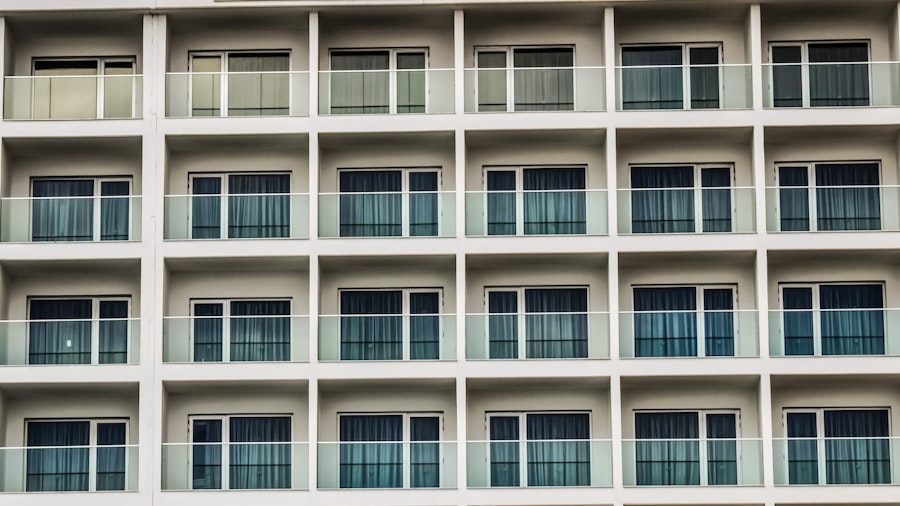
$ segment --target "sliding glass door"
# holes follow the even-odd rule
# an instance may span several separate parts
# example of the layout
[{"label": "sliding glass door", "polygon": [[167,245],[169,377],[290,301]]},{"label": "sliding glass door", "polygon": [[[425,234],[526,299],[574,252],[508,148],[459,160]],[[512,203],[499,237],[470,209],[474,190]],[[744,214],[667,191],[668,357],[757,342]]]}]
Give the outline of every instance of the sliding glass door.
[{"label": "sliding glass door", "polygon": [[843,42],[809,42],[772,44],[771,49],[773,102],[775,107],[823,107],[870,106],[869,43],[861,41]]},{"label": "sliding glass door", "polygon": [[108,299],[87,298],[83,299],[29,299],[28,364],[123,364],[128,362],[129,334],[129,301],[125,299]]},{"label": "sliding glass door", "polygon": [[[881,213],[880,165],[875,162],[791,164],[778,166],[780,231],[811,231],[881,230],[882,226]],[[816,183],[810,187],[810,180]]]},{"label": "sliding glass door", "polygon": [[287,115],[290,111],[290,54],[286,52],[200,52],[191,54],[191,116],[262,116]]},{"label": "sliding glass door", "polygon": [[289,174],[248,174],[191,175],[190,179],[191,201],[191,227],[193,239],[243,238],[267,238],[290,237],[291,198]]},{"label": "sliding glass door", "polygon": [[32,179],[32,241],[39,242],[97,241],[129,240],[130,236],[131,211],[130,200],[130,179],[108,179],[80,178],[78,179]]},{"label": "sliding glass door", "polygon": [[735,291],[733,287],[705,287],[683,286],[679,287],[634,287],[634,344],[636,357],[728,356],[734,356],[736,331],[734,315]]},{"label": "sliding glass door", "polygon": [[38,78],[34,81],[32,93],[32,114],[34,119],[83,119],[106,118],[131,118],[135,116],[135,63],[133,58],[119,59],[108,58],[94,59],[73,58],[54,60],[37,59],[33,63],[33,75]]},{"label": "sliding glass door", "polygon": [[519,47],[517,48],[488,48],[476,50],[476,62],[479,70],[477,82],[478,112],[498,111],[574,111],[574,50],[570,47]]},{"label": "sliding glass door", "polygon": [[389,170],[339,170],[340,207],[340,237],[427,236],[438,236],[439,226],[438,191],[440,176],[438,171],[426,169],[393,169]]},{"label": "sliding glass door", "polygon": [[587,217],[586,200],[586,173],[583,167],[526,167],[522,168],[490,168],[485,171],[487,194],[487,235],[542,235],[585,234]]},{"label": "sliding glass door", "polygon": [[192,489],[284,489],[291,488],[292,447],[291,442],[291,419],[287,416],[218,416],[214,417],[198,416],[190,420],[192,446],[191,457]]},{"label": "sliding glass door", "polygon": [[399,113],[426,113],[427,87],[426,77],[427,55],[424,50],[406,49],[386,49],[382,50],[341,50],[331,52],[330,95],[330,114],[376,114]]},{"label": "sliding glass door", "polygon": [[440,356],[441,327],[440,323],[441,291],[424,289],[406,289],[402,290],[340,290],[340,360],[438,360]]},{"label": "sliding glass door", "polygon": [[119,420],[69,420],[65,421],[26,421],[26,469],[25,488],[27,492],[101,491],[126,490],[126,456],[127,422]]},{"label": "sliding glass door", "polygon": [[707,109],[720,107],[720,45],[683,45],[679,44],[662,46],[635,46],[622,48],[621,92],[622,96],[622,109],[627,110],[670,109]]},{"label": "sliding glass door", "polygon": [[192,348],[194,362],[247,361],[271,362],[276,361],[289,361],[291,357],[291,339],[290,300],[233,300],[231,301],[193,301]]},{"label": "sliding glass door", "polygon": [[732,171],[731,167],[687,166],[634,166],[630,168],[631,182],[631,211],[632,233],[660,233],[731,232],[733,227]]},{"label": "sliding glass door", "polygon": [[537,288],[493,289],[487,290],[488,320],[488,358],[493,359],[514,359],[522,357],[532,359],[588,358],[588,297],[587,288]]}]

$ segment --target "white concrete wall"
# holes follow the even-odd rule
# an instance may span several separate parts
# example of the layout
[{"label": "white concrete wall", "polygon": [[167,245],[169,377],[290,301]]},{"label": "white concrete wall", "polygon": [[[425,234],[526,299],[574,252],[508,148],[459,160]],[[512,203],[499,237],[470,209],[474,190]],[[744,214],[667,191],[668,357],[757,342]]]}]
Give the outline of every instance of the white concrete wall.
[{"label": "white concrete wall", "polygon": [[141,283],[137,269],[123,268],[105,270],[100,268],[89,266],[79,266],[78,268],[64,269],[48,269],[26,275],[11,274],[7,291],[8,305],[8,317],[17,320],[27,319],[27,302],[29,297],[86,296],[125,296],[130,297],[131,318],[140,318]]},{"label": "white concrete wall", "polygon": [[633,311],[633,288],[638,286],[669,285],[727,285],[735,288],[736,304],[735,309],[741,310],[756,309],[755,269],[752,263],[741,263],[726,258],[719,261],[707,259],[703,261],[664,262],[657,258],[655,262],[652,258],[639,265],[625,265],[619,268],[619,292],[620,310],[625,311]]},{"label": "white concrete wall", "polygon": [[309,278],[307,271],[240,271],[215,270],[217,271],[189,272],[177,271],[170,274],[166,299],[165,315],[170,316],[190,316],[190,302],[194,299],[235,299],[256,298],[291,299],[291,315],[308,315]]},{"label": "white concrete wall", "polygon": [[[432,262],[417,264],[414,260],[408,259],[401,264],[381,263],[364,266],[330,269],[326,266],[322,269],[319,293],[320,297],[320,315],[339,315],[339,290],[343,289],[416,288],[436,288],[441,290],[442,313],[453,314],[456,310],[456,297],[455,274],[451,266],[437,265]],[[405,271],[402,277],[398,277],[398,272],[401,268]]]}]

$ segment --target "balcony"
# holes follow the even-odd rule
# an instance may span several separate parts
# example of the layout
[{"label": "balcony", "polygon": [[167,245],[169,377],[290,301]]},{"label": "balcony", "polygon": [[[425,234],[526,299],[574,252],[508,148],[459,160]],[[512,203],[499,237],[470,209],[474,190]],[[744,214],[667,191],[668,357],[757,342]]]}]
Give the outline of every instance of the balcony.
[{"label": "balcony", "polygon": [[697,65],[658,65],[644,66],[640,65],[616,67],[616,81],[619,88],[617,110],[621,111],[642,110],[699,110],[722,109],[749,109],[753,108],[752,97],[752,73],[751,64],[699,64]]},{"label": "balcony", "polygon": [[764,93],[764,107],[769,108],[867,107],[900,107],[900,62],[866,62],[798,63],[768,63],[763,65]]},{"label": "balcony", "polygon": [[85,196],[0,198],[0,242],[24,243],[29,242],[84,242],[141,241],[141,196],[89,195]]},{"label": "balcony", "polygon": [[0,365],[9,366],[42,365],[85,365],[138,364],[140,345],[140,318],[103,318],[99,319],[71,319],[0,321]]},{"label": "balcony", "polygon": [[319,361],[451,361],[456,359],[456,320],[454,314],[356,314],[358,315],[319,316]]},{"label": "balcony", "polygon": [[309,238],[308,194],[291,193],[223,194],[171,195],[165,196],[164,211],[165,217],[164,240],[221,239]]},{"label": "balcony", "polygon": [[698,188],[643,188],[618,190],[618,234],[659,234],[752,233],[756,231],[755,214],[755,189],[751,187],[704,187]]},{"label": "balcony", "polygon": [[555,487],[612,487],[612,442],[608,440],[563,439],[559,440],[515,440],[471,441],[467,442],[467,482],[469,488]]},{"label": "balcony", "polygon": [[900,444],[897,437],[796,437],[773,439],[774,472],[775,486],[822,485],[900,485]]},{"label": "balcony", "polygon": [[443,114],[452,114],[454,110],[454,69],[396,69],[394,70],[335,70],[319,72],[319,111],[320,115]]},{"label": "balcony", "polygon": [[257,490],[268,489],[291,490],[308,490],[308,442],[233,442],[229,443],[163,443],[162,448],[162,491],[217,490]]},{"label": "balcony", "polygon": [[719,310],[679,311],[664,311],[620,312],[620,353],[623,358],[720,357],[758,357],[758,316],[756,310]]},{"label": "balcony", "polygon": [[598,112],[605,110],[605,67],[568,67],[529,67],[465,69],[464,74],[466,94],[465,112],[470,113],[503,112],[530,112],[553,111]]},{"label": "balcony", "polygon": [[212,72],[166,73],[166,117],[175,118],[198,117],[248,117],[271,116],[309,116],[309,72],[265,71],[261,72]]},{"label": "balcony", "polygon": [[363,192],[319,193],[319,237],[326,238],[370,237],[455,237],[455,191],[396,191],[394,192]]},{"label": "balcony", "polygon": [[495,236],[561,235],[604,235],[608,233],[607,195],[606,190],[592,190],[577,189],[573,190],[477,191],[466,192],[466,235],[472,237]]},{"label": "balcony", "polygon": [[896,207],[900,199],[900,187],[880,185],[875,184],[812,186],[805,185],[773,187],[766,187],[767,215],[767,231],[772,232],[836,232],[877,231],[900,231],[900,208]]},{"label": "balcony", "polygon": [[457,487],[456,471],[457,465],[457,443],[447,441],[355,441],[351,442],[318,442],[318,490],[344,489],[453,489]]},{"label": "balcony", "polygon": [[897,336],[900,325],[900,309],[865,308],[850,309],[803,309],[769,310],[770,355],[774,357],[797,356],[900,356],[900,341]]},{"label": "balcony", "polygon": [[262,316],[213,316],[165,317],[163,321],[163,362],[168,363],[287,362],[309,362],[309,316],[280,316],[266,315]]},{"label": "balcony", "polygon": [[14,76],[5,77],[4,110],[4,120],[75,120],[98,119],[130,119],[142,117],[142,75],[118,75],[107,75]]},{"label": "balcony", "polygon": [[609,314],[605,312],[580,313],[576,312],[559,313],[555,312],[539,313],[466,314],[466,359],[471,360],[498,360],[519,359],[542,360],[598,359],[609,359]]},{"label": "balcony", "polygon": [[762,441],[758,439],[716,439],[637,439],[623,440],[623,478],[625,487],[660,486],[761,486],[763,482],[763,466]]},{"label": "balcony", "polygon": [[138,445],[93,445],[89,446],[56,446],[0,447],[0,492],[9,493],[36,492],[105,492],[122,491],[133,492],[138,490]]}]

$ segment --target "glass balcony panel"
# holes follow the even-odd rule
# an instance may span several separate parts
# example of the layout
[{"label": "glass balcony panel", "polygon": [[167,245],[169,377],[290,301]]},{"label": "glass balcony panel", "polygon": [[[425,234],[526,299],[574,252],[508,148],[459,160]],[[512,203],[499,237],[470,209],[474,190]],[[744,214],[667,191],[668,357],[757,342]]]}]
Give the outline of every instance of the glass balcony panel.
[{"label": "glass balcony panel", "polygon": [[776,486],[799,485],[900,485],[900,445],[897,437],[856,437],[850,438],[826,437],[824,438],[779,438],[773,440],[774,476]]},{"label": "glass balcony panel", "polygon": [[[171,316],[163,318],[163,363],[246,362],[309,362],[309,316],[264,316],[178,317]],[[212,341],[195,338],[196,334],[207,328],[209,323],[215,324],[219,330]]]},{"label": "glass balcony panel", "polygon": [[[219,223],[218,229],[204,235],[204,239],[267,238],[309,238],[308,194],[261,194],[259,195],[230,195],[220,197],[229,201],[225,206],[229,211],[224,223]],[[193,209],[202,207],[203,200],[211,197],[207,195],[170,195],[165,197],[164,208],[165,223],[164,232],[164,240],[192,240],[195,233],[191,223]],[[260,213],[239,213],[243,210],[262,209]],[[238,215],[243,216],[245,221],[241,225],[238,220]]]},{"label": "glass balcony panel", "polygon": [[770,353],[772,357],[793,356],[861,356],[865,355],[892,356],[900,356],[900,339],[896,338],[900,331],[900,309],[841,309],[769,310],[769,343]]},{"label": "glass balcony panel", "polygon": [[398,69],[396,70],[340,70],[319,72],[319,114],[324,115],[411,114],[452,114],[454,110],[454,69]]},{"label": "glass balcony panel", "polygon": [[[515,68],[497,68],[465,69],[464,74],[466,94],[465,103],[465,113],[489,112],[523,112],[556,111],[596,112],[605,110],[605,67],[537,67],[529,68],[517,67]],[[513,83],[510,88],[507,83]]]},{"label": "glass balcony panel", "polygon": [[623,478],[625,487],[654,486],[761,486],[763,482],[763,467],[762,440],[745,438],[741,439],[657,439],[623,440]]},{"label": "glass balcony panel", "polygon": [[544,190],[540,191],[466,191],[466,235],[472,237],[499,235],[606,235],[608,226],[607,195],[605,190]]},{"label": "glass balcony panel", "polygon": [[309,72],[269,71],[254,72],[224,72],[166,73],[166,116],[172,118],[203,117],[290,116],[308,116],[309,104]]},{"label": "glass balcony panel", "polygon": [[141,241],[141,196],[117,196],[113,197],[93,196],[89,197],[14,197],[0,199],[0,242],[82,242]]},{"label": "glass balcony panel", "polygon": [[[471,360],[508,359],[609,359],[609,314],[604,312],[583,313],[529,313],[507,314],[466,314],[466,359]],[[520,337],[515,329],[524,328],[524,335]]]},{"label": "glass balcony panel", "polygon": [[[0,493],[14,493],[33,492],[38,493],[93,492],[102,491],[106,493],[121,491],[133,492],[138,490],[138,445],[104,445],[100,446],[34,447],[0,447]],[[92,460],[96,465],[89,465]]]},{"label": "glass balcony panel", "polygon": [[759,352],[758,310],[731,310],[725,311],[699,310],[695,311],[658,311],[620,312],[619,324],[620,354],[621,358],[676,357],[757,357]]},{"label": "glass balcony panel", "polygon": [[450,237],[455,236],[455,192],[449,191],[439,192],[418,191],[414,192],[387,192],[381,193],[367,192],[319,193],[319,236],[323,238],[356,237]]},{"label": "glass balcony panel", "polygon": [[107,75],[33,76],[10,76],[5,78],[4,118],[10,120],[64,120],[142,118],[142,75],[114,74]]},{"label": "glass balcony panel", "polygon": [[140,347],[140,318],[125,319],[63,320],[36,320],[0,321],[0,366],[55,365],[139,364]]},{"label": "glass balcony panel", "polygon": [[763,102],[765,108],[863,107],[900,107],[900,62],[860,62],[830,63],[771,63],[763,64]]},{"label": "glass balcony panel", "polygon": [[318,490],[350,489],[452,489],[457,487],[456,471],[457,467],[457,443],[445,441],[433,442],[388,441],[384,442],[318,442]]},{"label": "glass balcony panel", "polygon": [[881,185],[857,185],[855,186],[787,186],[766,188],[766,222],[768,232],[839,232],[876,231],[900,231],[900,187]]},{"label": "glass balcony panel", "polygon": [[456,359],[456,317],[452,314],[431,315],[427,314],[416,314],[408,315],[392,314],[388,315],[339,315],[319,316],[319,360],[324,362],[385,360],[400,361],[451,361]]},{"label": "glass balcony panel", "polygon": [[755,205],[755,188],[747,187],[725,188],[668,188],[622,189],[618,190],[618,234],[719,233],[752,233],[756,231]]},{"label": "glass balcony panel", "polygon": [[[292,490],[308,490],[308,443],[303,442],[275,443],[163,443],[162,448],[162,491],[184,491],[205,489],[234,490],[254,490],[269,489]],[[216,455],[214,467],[200,463],[206,456]]]},{"label": "glass balcony panel", "polygon": [[616,68],[616,81],[619,88],[617,110],[633,110],[748,109],[752,108],[752,78],[751,65],[739,64],[720,64],[718,65],[700,65],[628,66]]},{"label": "glass balcony panel", "polygon": [[510,487],[586,487],[605,488],[612,487],[612,445],[610,440],[535,440],[531,441],[468,441],[467,446],[467,482],[469,488]]}]

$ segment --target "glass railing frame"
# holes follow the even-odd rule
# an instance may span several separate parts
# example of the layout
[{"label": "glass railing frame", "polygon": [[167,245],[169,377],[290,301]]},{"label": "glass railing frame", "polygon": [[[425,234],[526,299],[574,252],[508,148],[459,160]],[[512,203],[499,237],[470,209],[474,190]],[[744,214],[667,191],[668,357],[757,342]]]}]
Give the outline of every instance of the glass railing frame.
[{"label": "glass railing frame", "polygon": [[[707,187],[694,186],[690,187],[652,188],[617,188],[618,222],[617,227],[619,235],[659,236],[682,235],[711,235],[734,234],[748,234],[755,233],[758,227],[756,220],[756,187],[748,186]],[[634,192],[652,192],[668,191],[691,191],[693,196],[694,217],[693,215],[694,232],[633,232],[632,205],[632,196]],[[708,231],[703,231],[703,191],[723,191],[729,189],[732,206],[731,220],[732,230],[728,232]],[[739,203],[749,205],[750,209],[743,209]]]},{"label": "glass railing frame", "polygon": [[[762,63],[763,95],[763,108],[772,110],[821,109],[835,108],[840,109],[855,109],[879,107],[896,107],[900,105],[900,62],[896,61],[825,62],[778,63],[766,62]],[[810,67],[823,67],[860,66],[864,64],[867,68],[868,86],[868,105],[811,105],[810,72]],[[774,68],[799,67],[801,74],[801,106],[774,106]],[[889,82],[881,82],[885,78]],[[888,70],[879,70],[886,67]]]},{"label": "glass railing frame", "polygon": [[[900,442],[900,437],[896,436],[854,437],[775,437],[771,439],[773,451],[772,455],[774,462],[774,483],[776,487],[811,487],[820,486],[828,487],[851,486],[875,487],[896,485],[900,484]],[[853,441],[856,440],[864,441],[882,440],[888,442],[888,458],[890,466],[889,474],[890,482],[886,483],[856,483],[852,484],[840,483],[827,483],[827,475],[826,468],[828,463],[826,445],[827,441]],[[817,484],[790,483],[788,443],[792,441],[816,441],[816,459],[818,480]]]},{"label": "glass railing frame", "polygon": [[[661,112],[672,111],[701,111],[746,110],[753,109],[752,86],[752,64],[746,63],[719,63],[717,64],[691,64],[669,65],[641,65],[629,66],[619,65],[615,66],[616,96],[616,110],[624,112],[643,111]],[[639,69],[681,69],[682,94],[681,99],[682,107],[678,108],[640,109],[624,109],[624,94],[623,75],[626,70],[637,70]],[[691,84],[690,69],[714,68],[718,69],[718,79],[719,83],[718,96],[719,106],[706,108],[692,108],[690,92]],[[742,105],[730,107],[726,105],[729,96],[734,96],[730,90],[733,86],[726,85],[726,74],[729,69],[744,69],[744,94]]]},{"label": "glass railing frame", "polygon": [[[308,239],[310,222],[309,215],[309,193],[293,193],[276,193],[232,194],[227,193],[190,195],[190,194],[171,194],[164,195],[164,241],[224,241]],[[264,237],[250,238],[228,237],[228,229],[230,225],[228,218],[228,202],[231,197],[258,197],[265,196],[273,197],[284,196],[289,198],[290,206],[288,211],[289,223],[289,234],[284,237]],[[209,197],[220,197],[220,237],[214,238],[191,238],[192,228],[191,202],[194,197],[200,198]],[[174,216],[171,202],[185,199],[184,216]],[[185,233],[181,234],[174,233],[176,228]],[[171,237],[174,235],[182,235],[186,237]]]},{"label": "glass railing frame", "polygon": [[[55,121],[84,120],[139,119],[143,117],[143,74],[97,74],[93,75],[16,76],[5,76],[4,81],[6,85],[5,90],[3,119],[8,120]],[[75,79],[91,79],[96,80],[96,94],[95,98],[97,105],[95,115],[83,117],[59,118],[48,117],[44,118],[35,118],[35,98],[34,91],[35,83],[39,80],[47,80],[51,81],[56,80]],[[122,117],[106,117],[105,104],[106,81],[112,79],[131,79],[131,115]],[[31,84],[29,93],[27,117],[12,117],[12,105],[15,100],[11,90],[17,87],[9,85],[21,80],[30,80]]]},{"label": "glass railing frame", "polygon": [[[890,194],[900,197],[900,185],[839,185],[821,186],[813,184],[802,186],[766,186],[764,190],[766,194],[766,210],[767,232],[780,234],[811,233],[866,233],[892,231],[900,231],[900,210],[892,200],[886,196]],[[826,190],[836,190],[879,189],[879,218],[881,222],[881,228],[873,229],[818,230],[817,191],[819,189]],[[780,192],[784,190],[805,190],[808,204],[807,212],[808,230],[786,231],[781,230],[781,197]],[[890,211],[887,206],[893,203],[895,208]]]},{"label": "glass railing frame", "polygon": [[[684,359],[717,359],[758,358],[760,346],[759,309],[710,310],[696,309],[697,310],[619,311],[619,317],[620,358],[640,360],[653,359],[679,360]],[[648,356],[636,357],[634,338],[634,315],[667,315],[669,314],[693,314],[697,316],[695,320],[697,333],[695,337],[697,355],[679,356]],[[703,316],[709,314],[732,314],[734,326],[734,355],[706,355],[705,342],[706,336],[700,332],[703,327]],[[741,315],[749,315],[753,320],[754,326],[748,341],[741,331]]]},{"label": "glass railing frame", "polygon": [[[609,311],[587,311],[585,312],[532,312],[496,313],[466,313],[465,344],[467,361],[505,361],[512,362],[548,360],[561,361],[605,360],[610,358],[609,343],[611,335],[609,325]],[[527,325],[526,321],[528,316],[547,316],[550,315],[585,315],[588,321],[587,357],[560,358],[527,357]],[[489,358],[490,337],[489,332],[489,321],[491,316],[517,316],[517,358]],[[594,324],[605,324],[603,329],[598,329],[591,325],[593,318],[603,320]],[[605,329],[605,333],[598,336],[591,335],[591,331],[599,331]],[[484,320],[482,325],[471,323],[472,319]],[[479,335],[473,335],[477,326],[479,330]],[[477,346],[483,337],[483,346]],[[480,351],[480,355],[476,357],[476,350]]]},{"label": "glass railing frame", "polygon": [[[161,443],[162,457],[161,461],[162,473],[160,486],[163,492],[174,491],[204,492],[278,491],[309,490],[308,476],[309,458],[309,447],[311,443],[304,441],[286,441],[282,442],[214,442],[180,443]],[[291,452],[290,473],[292,483],[290,488],[233,488],[224,486],[229,485],[230,457],[229,448],[245,445],[284,445],[289,446]],[[220,472],[221,487],[217,489],[193,488],[192,467],[192,449],[197,446],[216,446],[222,449],[221,453]],[[186,452],[186,458],[179,466],[184,465],[187,472],[185,476],[175,475],[179,479],[184,479],[188,486],[183,487],[167,486],[168,481],[172,480],[167,463],[167,448],[174,449],[184,448]],[[297,487],[294,484],[295,479],[300,482]]]},{"label": "glass railing frame", "polygon": [[[26,231],[21,230],[21,216],[9,209],[3,209],[7,212],[0,213],[0,223],[2,227],[0,231],[0,242],[42,244],[91,243],[113,243],[136,242],[141,241],[142,223],[142,195],[123,195],[119,196],[103,195],[86,196],[28,197],[0,197],[0,206],[13,205],[18,202],[25,202],[30,203],[27,207],[27,233],[28,241],[11,240],[10,234],[19,235]],[[59,240],[34,241],[33,202],[38,201],[61,201],[63,200],[91,200],[93,204],[93,215],[91,220],[92,240],[80,241]],[[107,200],[123,200],[128,199],[128,239],[102,239],[101,233],[102,213],[102,201]],[[19,225],[14,232],[13,217]]]},{"label": "glass railing frame", "polygon": [[[467,459],[466,466],[468,477],[468,489],[565,489],[612,488],[612,472],[614,466],[612,450],[613,439],[593,438],[591,439],[532,439],[488,440],[470,440],[466,441],[467,449]],[[529,451],[527,446],[532,443],[586,443],[590,446],[589,457],[591,483],[587,485],[529,485],[527,472]],[[516,443],[519,457],[518,461],[520,484],[508,486],[492,486],[490,472],[490,449],[492,443]],[[483,460],[485,474],[482,478],[475,463]],[[485,485],[475,485],[482,481]]]},{"label": "glass railing frame", "polygon": [[[165,73],[166,83],[166,118],[248,118],[271,117],[309,117],[309,71],[245,71],[239,72],[221,71],[219,72],[169,72]],[[286,114],[261,114],[257,115],[235,114],[229,114],[230,107],[229,100],[229,81],[231,76],[266,76],[268,75],[277,76],[284,75],[288,76],[288,100]],[[214,115],[193,115],[193,85],[194,77],[208,76],[212,78],[219,75],[219,113]],[[185,81],[187,88],[184,92],[184,101],[176,105],[173,96],[175,86],[172,82],[177,79]],[[187,112],[177,115],[174,110],[181,104]],[[273,107],[262,107],[258,109],[272,109]],[[305,76],[305,84],[301,81]]]},{"label": "glass railing frame", "polygon": [[[452,190],[422,191],[406,191],[391,192],[318,192],[319,214],[319,238],[336,239],[423,239],[447,237],[452,237],[456,235],[455,225],[456,221],[455,209],[456,191]],[[341,196],[365,196],[367,195],[399,195],[401,202],[401,234],[384,236],[342,236],[340,229],[341,225],[340,204]],[[410,199],[411,195],[435,195],[437,199],[437,235],[410,235]],[[332,206],[337,207],[331,212],[324,212]]]},{"label": "glass railing frame", "polygon": [[[0,457],[5,465],[4,476],[0,476],[0,493],[42,494],[99,493],[107,494],[112,493],[131,493],[139,490],[138,484],[139,460],[140,445],[127,443],[126,444],[53,446],[16,446],[0,447]],[[29,450],[49,450],[52,449],[89,449],[88,490],[46,491],[26,491],[27,473],[27,454]],[[97,453],[98,449],[125,449],[125,488],[121,490],[96,490],[98,474],[96,467]],[[16,481],[10,473],[10,469],[16,470],[13,459],[6,454],[10,452],[21,452],[21,480]]]},{"label": "glass railing frame", "polygon": [[[714,438],[706,437],[702,438],[692,438],[646,439],[622,438],[623,473],[625,477],[625,488],[676,487],[692,487],[713,488],[736,487],[763,487],[763,448],[765,440],[759,437]],[[680,442],[694,442],[698,444],[699,473],[700,483],[696,484],[675,485],[637,484],[637,470],[636,447],[638,442],[659,442],[663,443]],[[708,443],[734,442],[736,449],[736,484],[709,484],[709,468]],[[750,484],[744,475],[748,470],[745,466],[754,464],[744,459],[747,450],[743,447],[751,444],[756,446],[756,454],[755,479]]]},{"label": "glass railing frame", "polygon": [[[347,70],[318,70],[319,88],[319,115],[324,116],[392,116],[450,114],[454,113],[455,96],[453,90],[455,69],[451,68],[427,68],[420,69],[395,69]],[[344,75],[347,74],[388,74],[388,112],[336,113],[332,112],[331,75]],[[425,77],[425,97],[424,112],[398,112],[399,101],[397,81],[398,76],[404,73],[408,74],[417,73],[423,73]],[[444,74],[450,76],[446,83],[450,86],[446,91],[450,94],[442,102],[431,95],[440,87],[434,86],[441,80],[436,77]],[[446,106],[438,110],[438,104]]]},{"label": "glass railing frame", "polygon": [[[317,459],[317,490],[420,490],[424,491],[457,489],[458,485],[457,468],[456,464],[459,457],[458,442],[454,440],[416,441],[405,439],[401,441],[320,441],[316,443],[318,452]],[[402,475],[403,487],[340,487],[340,448],[344,445],[377,445],[379,444],[396,444],[402,446]],[[438,487],[412,487],[411,463],[411,449],[418,444],[438,446],[439,483]],[[327,486],[327,478],[322,474],[334,471],[332,478],[337,480],[337,486]],[[328,450],[335,447],[337,455],[335,459]],[[326,459],[335,461],[333,462],[322,462]],[[336,469],[330,464],[337,464]]]},{"label": "glass railing frame", "polygon": [[[466,237],[565,237],[604,236],[608,235],[608,191],[604,189],[569,189],[565,190],[465,190],[466,221],[465,226]],[[580,193],[585,194],[585,233],[571,234],[525,234],[524,225],[524,195],[529,194],[566,193]],[[488,234],[488,196],[493,194],[500,195],[514,194],[516,203],[516,234],[509,235],[503,234]]]},{"label": "glass railing frame", "polygon": [[[830,309],[769,309],[769,348],[771,357],[801,359],[808,358],[847,357],[862,358],[900,356],[900,340],[891,337],[896,333],[889,330],[895,325],[900,329],[900,308],[852,308]],[[848,313],[851,312],[859,313],[874,312],[881,312],[883,317],[882,321],[884,333],[883,338],[885,352],[880,354],[823,354],[822,347],[821,315],[831,313]],[[805,354],[789,355],[784,352],[784,321],[783,317],[785,313],[810,313],[813,318],[813,354],[809,355]],[[891,324],[892,316],[897,319],[897,323],[893,325]],[[894,343],[894,350],[890,348]]]},{"label": "glass railing frame", "polygon": [[[0,335],[0,341],[3,345],[0,349],[0,367],[18,366],[33,367],[54,367],[117,366],[140,365],[141,331],[141,317],[129,317],[127,318],[56,319],[1,320],[0,325],[3,335]],[[33,323],[66,323],[91,322],[90,347],[91,361],[87,363],[32,364],[28,363],[30,326]],[[127,343],[126,359],[124,363],[110,363],[100,364],[99,359],[99,330],[101,322],[125,322],[127,330],[126,345]],[[24,337],[24,342],[19,349],[15,350],[10,345],[7,326],[21,324],[23,329],[20,337]],[[19,363],[11,363],[11,351],[20,351],[24,359]]]},{"label": "glass railing frame", "polygon": [[[466,92],[465,112],[473,114],[540,113],[604,112],[607,108],[605,92],[606,84],[606,66],[553,66],[549,67],[504,67],[484,68],[474,67],[464,68]],[[571,70],[573,74],[572,103],[572,109],[542,110],[516,109],[517,104],[515,100],[515,76],[516,72],[541,71],[553,71]],[[480,111],[478,79],[480,72],[504,72],[506,78],[505,83],[506,91],[505,110],[499,111]],[[591,84],[597,92],[592,96],[595,100],[586,100],[580,96],[579,89],[582,89],[581,94],[591,95],[592,91]],[[599,77],[596,82],[591,82],[593,77]],[[588,77],[583,74],[598,74]],[[578,81],[586,81],[580,85]]]},{"label": "glass railing frame", "polygon": [[[419,314],[403,313],[401,314],[356,314],[318,315],[319,345],[319,362],[336,363],[364,364],[377,362],[386,363],[428,363],[456,361],[456,344],[457,334],[455,313]],[[364,318],[367,317],[401,317],[401,331],[402,359],[346,359],[340,358],[341,350],[340,336],[341,334],[341,318]],[[438,343],[439,359],[410,359],[410,320],[414,317],[437,317],[439,324],[439,339]],[[337,350],[337,358],[330,358],[326,357],[328,346],[324,346],[324,340],[334,339],[334,346]],[[329,325],[322,324],[335,319],[334,335],[330,335],[332,330]]]},{"label": "glass railing frame", "polygon": [[[268,364],[304,363],[309,362],[309,315],[245,315],[237,316],[233,315],[213,316],[163,316],[163,363],[178,364]],[[263,360],[243,361],[230,359],[230,351],[231,341],[230,324],[231,320],[254,319],[264,319],[267,318],[289,318],[291,331],[290,340],[290,357],[286,360]],[[193,355],[193,320],[222,320],[222,361],[195,361]],[[188,356],[188,360],[178,360],[170,358],[173,352],[170,341],[174,339],[179,341],[182,339],[169,335],[172,331],[170,322],[180,322],[185,320],[188,324],[188,334],[185,338]],[[295,333],[300,328],[306,330]]]}]

